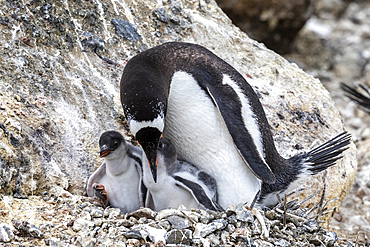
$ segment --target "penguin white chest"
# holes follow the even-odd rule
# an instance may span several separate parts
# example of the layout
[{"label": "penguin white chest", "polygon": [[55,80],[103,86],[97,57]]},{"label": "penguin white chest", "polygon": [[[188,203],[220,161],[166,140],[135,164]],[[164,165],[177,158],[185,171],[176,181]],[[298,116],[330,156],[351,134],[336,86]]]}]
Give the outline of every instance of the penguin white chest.
[{"label": "penguin white chest", "polygon": [[[136,169],[135,164],[133,160],[126,156],[124,160],[106,161],[107,165],[107,173],[104,179],[106,181],[100,182],[107,188],[105,188],[108,195],[108,199],[110,203],[113,207],[117,207],[121,209],[124,213],[129,212],[135,211],[140,207],[139,190],[140,177]],[[120,166],[128,166],[124,169],[119,169]],[[120,173],[117,171],[121,171]]]},{"label": "penguin white chest", "polygon": [[260,180],[255,176],[246,164],[235,147],[233,140],[226,126],[220,113],[210,97],[199,85],[192,75],[185,72],[180,71],[175,73],[172,79],[167,108],[167,113],[165,121],[164,135],[170,139],[176,147],[179,159],[192,163],[199,168],[205,171],[215,178],[218,188],[219,204],[225,208],[230,205],[242,202],[246,202],[251,203],[260,188],[261,184]]}]

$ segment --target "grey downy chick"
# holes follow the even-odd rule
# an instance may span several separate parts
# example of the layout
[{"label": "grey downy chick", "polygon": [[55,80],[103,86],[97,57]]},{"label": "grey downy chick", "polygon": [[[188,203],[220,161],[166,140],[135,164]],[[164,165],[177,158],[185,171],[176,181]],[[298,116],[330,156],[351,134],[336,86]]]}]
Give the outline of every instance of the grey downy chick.
[{"label": "grey downy chick", "polygon": [[217,204],[217,188],[216,181],[210,175],[205,172],[200,170],[193,165],[184,161],[177,160],[176,149],[169,139],[163,137],[159,140],[157,152],[157,182],[154,181],[149,164],[143,165],[143,181],[149,192],[146,202],[146,206],[150,205],[157,211],[167,208],[176,208],[180,205],[183,205],[189,209],[192,208],[197,208],[208,209],[216,211],[223,211],[222,207]]},{"label": "grey downy chick", "polygon": [[141,184],[142,164],[143,151],[139,148],[125,141],[124,137],[118,131],[107,131],[102,134],[99,141],[100,151],[100,157],[104,157],[104,161],[102,164],[90,177],[87,184],[87,192],[88,196],[98,196],[105,204],[109,204],[114,207],[120,208],[123,213],[131,212],[140,208],[143,204],[141,189],[144,189]]}]

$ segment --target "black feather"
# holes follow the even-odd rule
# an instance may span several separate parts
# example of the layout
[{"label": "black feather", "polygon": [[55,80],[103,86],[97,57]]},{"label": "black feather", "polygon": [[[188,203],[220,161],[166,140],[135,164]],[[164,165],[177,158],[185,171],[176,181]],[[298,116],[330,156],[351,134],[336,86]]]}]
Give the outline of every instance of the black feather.
[{"label": "black feather", "polygon": [[336,161],[342,158],[342,153],[349,148],[349,146],[351,139],[351,135],[347,132],[343,132],[332,139],[306,153],[296,155],[286,160],[282,160],[281,162],[286,162],[279,171],[274,171],[278,181],[274,184],[263,183],[262,185],[261,196],[258,202],[264,204],[266,204],[263,199],[272,194],[276,194],[277,197],[280,197],[287,193],[289,193],[288,188],[294,181],[301,179],[305,179],[305,177],[299,175],[304,174],[305,169],[309,171],[308,175],[314,175],[336,164]]},{"label": "black feather", "polygon": [[349,148],[350,140],[351,140],[351,136],[348,132],[344,132],[325,143],[305,154],[306,157],[304,162],[309,164],[308,170],[312,171],[312,174],[316,174],[334,165],[337,160],[342,158],[342,153]]},{"label": "black feather", "polygon": [[[370,114],[370,89],[365,87],[364,85],[360,84],[359,87],[364,93],[360,92],[360,90],[356,90],[356,89],[347,85],[343,83],[341,83],[341,87],[343,91],[344,91],[346,96],[359,105],[367,112]],[[367,95],[363,94],[366,93]]]}]

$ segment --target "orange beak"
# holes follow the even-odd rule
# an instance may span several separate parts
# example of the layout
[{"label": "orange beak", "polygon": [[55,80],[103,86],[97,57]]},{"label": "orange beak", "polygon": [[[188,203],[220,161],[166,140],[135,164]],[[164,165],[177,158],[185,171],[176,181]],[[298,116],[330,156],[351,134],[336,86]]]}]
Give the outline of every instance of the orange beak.
[{"label": "orange beak", "polygon": [[100,152],[100,157],[104,157],[108,155],[111,151],[111,149],[110,149],[105,145],[104,144],[101,148],[99,154]]}]

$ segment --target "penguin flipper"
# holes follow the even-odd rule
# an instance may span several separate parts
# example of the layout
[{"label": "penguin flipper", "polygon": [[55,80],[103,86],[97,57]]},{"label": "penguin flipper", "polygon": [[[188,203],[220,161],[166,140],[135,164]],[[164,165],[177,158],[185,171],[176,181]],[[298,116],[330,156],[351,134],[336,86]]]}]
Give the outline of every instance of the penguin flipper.
[{"label": "penguin flipper", "polygon": [[139,148],[129,143],[127,143],[128,152],[127,153],[129,157],[135,161],[135,166],[140,178],[138,191],[140,203],[141,208],[142,207],[150,207],[147,205],[147,197],[148,199],[150,193],[146,186],[145,185],[143,180],[143,161],[145,164],[144,165],[150,165],[145,163],[146,160],[147,160],[145,155],[143,151]]},{"label": "penguin flipper", "polygon": [[223,211],[223,208],[211,198],[209,197],[202,186],[197,183],[194,182],[184,178],[180,176],[175,175],[173,178],[177,181],[177,185],[189,191],[193,196],[197,202],[205,208],[210,210],[217,211]]},{"label": "penguin flipper", "polygon": [[[276,178],[269,166],[265,161],[262,155],[258,150],[257,145],[262,145],[262,138],[257,125],[255,117],[248,102],[245,95],[235,89],[231,85],[224,83],[215,85],[209,84],[206,87],[209,94],[221,115],[224,121],[236,147],[241,156],[244,160],[245,164],[249,166],[253,173],[264,182],[270,184],[275,183]],[[249,114],[243,113],[243,108],[249,108]],[[252,127],[252,130],[247,128]],[[242,99],[239,97],[245,97]]]},{"label": "penguin flipper", "polygon": [[106,173],[106,165],[104,161],[95,172],[89,177],[86,187],[87,194],[89,197],[93,197],[94,195],[94,193],[93,184],[98,182]]}]

